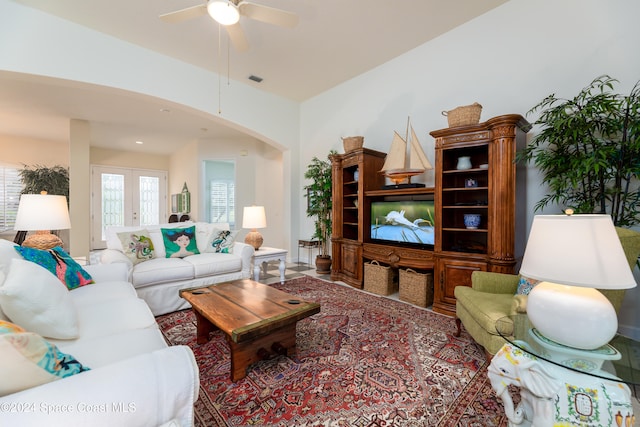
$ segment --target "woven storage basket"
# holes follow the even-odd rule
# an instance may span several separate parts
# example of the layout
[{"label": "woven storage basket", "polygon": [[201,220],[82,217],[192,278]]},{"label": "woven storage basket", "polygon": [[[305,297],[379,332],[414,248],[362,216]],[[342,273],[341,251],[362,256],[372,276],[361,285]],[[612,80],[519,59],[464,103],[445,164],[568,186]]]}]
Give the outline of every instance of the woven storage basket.
[{"label": "woven storage basket", "polygon": [[364,268],[364,290],[380,295],[389,295],[397,291],[394,271],[388,266],[379,265],[378,261],[373,260],[369,263],[365,263]]},{"label": "woven storage basket", "polygon": [[399,273],[399,298],[403,301],[422,307],[427,307],[433,304],[433,273],[419,273],[411,269],[401,269]]},{"label": "woven storage basket", "polygon": [[449,111],[443,111],[442,114],[447,117],[449,127],[454,127],[470,125],[479,123],[482,109],[482,107],[478,102],[467,106],[461,106]]},{"label": "woven storage basket", "polygon": [[363,147],[364,136],[351,136],[353,137],[348,137],[342,138],[345,152],[349,152],[359,148]]}]

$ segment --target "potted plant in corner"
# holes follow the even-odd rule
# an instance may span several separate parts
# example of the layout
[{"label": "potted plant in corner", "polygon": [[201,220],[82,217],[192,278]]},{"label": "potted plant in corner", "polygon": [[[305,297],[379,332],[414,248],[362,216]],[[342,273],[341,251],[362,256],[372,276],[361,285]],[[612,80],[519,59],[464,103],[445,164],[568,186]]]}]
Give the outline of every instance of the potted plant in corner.
[{"label": "potted plant in corner", "polygon": [[333,155],[338,153],[334,150],[330,150],[326,160],[322,160],[316,157],[313,158],[304,175],[305,178],[311,180],[310,184],[305,186],[307,201],[307,217],[314,217],[315,230],[312,238],[317,238],[320,246],[320,252],[316,259],[316,271],[320,274],[326,274],[330,272],[331,262],[331,257],[329,251],[329,245],[332,232],[332,170],[330,158]]},{"label": "potted plant in corner", "polygon": [[556,204],[572,209],[577,213],[589,214],[593,213],[610,214],[616,226],[629,227],[640,223],[640,140],[640,82],[636,83],[629,94],[625,96],[613,92],[615,80],[605,75],[595,79],[572,99],[560,99],[552,93],[528,112],[540,110],[540,116],[534,124],[541,126],[541,130],[517,157],[519,161],[533,162],[543,175],[543,181],[548,187],[547,195],[535,205],[536,211],[550,204]]}]

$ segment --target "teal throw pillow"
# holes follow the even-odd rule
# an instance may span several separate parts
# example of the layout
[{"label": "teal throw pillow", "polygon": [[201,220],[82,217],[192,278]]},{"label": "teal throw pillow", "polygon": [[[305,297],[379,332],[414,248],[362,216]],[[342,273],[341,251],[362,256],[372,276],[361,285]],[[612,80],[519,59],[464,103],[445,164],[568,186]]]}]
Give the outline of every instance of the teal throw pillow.
[{"label": "teal throw pillow", "polygon": [[168,229],[162,228],[161,231],[165,247],[167,258],[181,258],[199,253],[195,236],[195,225],[187,228],[176,228]]},{"label": "teal throw pillow", "polygon": [[522,276],[521,275],[517,288],[516,295],[528,295],[531,291],[540,281],[538,280],[532,279]]},{"label": "teal throw pillow", "polygon": [[89,273],[68,254],[61,247],[57,247],[47,250],[42,250],[28,247],[16,246],[15,249],[22,255],[24,259],[35,263],[45,268],[53,274],[70,290],[93,283],[94,281]]}]

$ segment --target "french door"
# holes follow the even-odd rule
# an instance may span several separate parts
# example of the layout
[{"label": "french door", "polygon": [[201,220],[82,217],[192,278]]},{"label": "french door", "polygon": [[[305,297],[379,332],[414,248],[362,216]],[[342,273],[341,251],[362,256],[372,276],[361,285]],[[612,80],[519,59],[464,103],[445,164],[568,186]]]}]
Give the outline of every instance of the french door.
[{"label": "french door", "polygon": [[102,249],[106,247],[106,236],[105,231],[108,226],[142,226],[158,224],[166,222],[167,210],[167,171],[131,169],[93,165],[92,170],[92,184],[91,249]]}]

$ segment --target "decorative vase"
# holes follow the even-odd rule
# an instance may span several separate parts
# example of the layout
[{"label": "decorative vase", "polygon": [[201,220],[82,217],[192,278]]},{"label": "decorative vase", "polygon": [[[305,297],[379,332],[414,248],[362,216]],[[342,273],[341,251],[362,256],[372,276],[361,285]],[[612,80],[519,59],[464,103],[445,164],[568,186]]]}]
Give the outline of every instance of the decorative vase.
[{"label": "decorative vase", "polygon": [[464,224],[467,229],[477,229],[480,225],[481,219],[481,215],[479,214],[464,214]]},{"label": "decorative vase", "polygon": [[470,160],[470,156],[462,156],[458,158],[456,169],[459,170],[464,170],[471,169],[472,165]]}]

